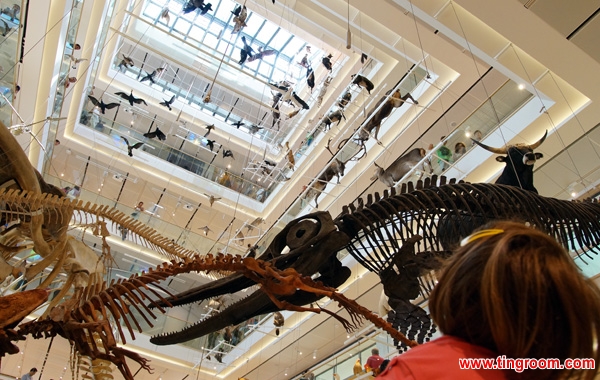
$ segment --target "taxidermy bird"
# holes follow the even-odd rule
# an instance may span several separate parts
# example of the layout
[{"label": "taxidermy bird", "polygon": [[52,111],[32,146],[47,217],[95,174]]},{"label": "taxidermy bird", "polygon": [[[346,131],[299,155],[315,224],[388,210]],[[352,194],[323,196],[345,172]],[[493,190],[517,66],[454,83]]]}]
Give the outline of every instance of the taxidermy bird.
[{"label": "taxidermy bird", "polygon": [[214,144],[216,140],[208,140],[207,138],[206,143],[206,145],[209,147],[211,152],[213,151],[214,145]]},{"label": "taxidermy bird", "polygon": [[308,55],[309,54],[305,54],[301,61],[297,64],[305,68],[309,68]]},{"label": "taxidermy bird", "polygon": [[119,64],[118,67],[120,71],[124,72],[127,68],[128,66],[130,67],[134,67],[134,62],[131,58],[124,55],[123,56],[122,54],[123,58]]},{"label": "taxidermy bird", "polygon": [[166,136],[158,127],[154,130],[156,131],[145,133],[143,136],[151,139],[156,138],[161,141],[165,141],[166,140]]},{"label": "taxidermy bird", "polygon": [[120,136],[123,141],[127,144],[128,154],[131,157],[133,157],[132,149],[138,149],[144,144],[143,142],[139,142],[132,145],[129,145],[129,143],[127,139],[125,137],[121,136]]},{"label": "taxidermy bird", "polygon": [[277,53],[277,51],[273,49],[268,49],[264,50],[262,49],[264,48],[260,47],[258,49],[258,53],[257,53],[252,56],[248,57],[248,62],[251,62],[260,59],[262,59],[267,56],[272,55]]},{"label": "taxidermy bird", "polygon": [[288,150],[287,155],[288,163],[288,167],[292,170],[294,170],[295,165],[295,161],[294,154],[289,145],[289,142],[286,142],[286,147]]},{"label": "taxidermy bird", "polygon": [[105,114],[105,110],[107,109],[111,109],[119,106],[121,104],[117,103],[111,103],[105,104],[102,99],[99,101],[94,97],[90,95],[88,95],[88,97],[93,104],[94,106],[99,108],[102,114]]},{"label": "taxidermy bird", "polygon": [[247,9],[245,5],[242,6],[238,5],[232,12],[235,16],[233,20],[235,24],[233,30],[232,29],[232,34],[239,33],[246,25],[245,20],[246,22],[247,14]]},{"label": "taxidermy bird", "polygon": [[223,158],[231,157],[231,158],[235,160],[234,155],[233,157],[233,152],[230,150],[223,150],[222,155],[223,153]]},{"label": "taxidermy bird", "polygon": [[138,104],[142,104],[142,103],[147,106],[148,105],[145,100],[141,98],[137,98],[133,96],[133,91],[130,92],[132,93],[128,94],[127,94],[123,92],[116,92],[115,94],[128,101],[131,106],[135,105],[134,104],[134,103]]},{"label": "taxidermy bird", "polygon": [[203,10],[205,6],[203,0],[191,0],[186,3],[186,4],[183,9],[183,13],[186,14],[191,12],[197,9]]},{"label": "taxidermy bird", "polygon": [[354,74],[350,76],[353,78],[353,79],[351,83],[359,86],[366,89],[370,95],[370,91],[374,89],[374,85],[370,80],[363,76],[358,74]]},{"label": "taxidermy bird", "polygon": [[205,193],[203,194],[209,198],[209,202],[211,207],[213,206],[214,202],[219,200],[223,198],[219,197],[216,197],[212,195],[209,195]]},{"label": "taxidermy bird", "polygon": [[276,329],[275,334],[276,332],[276,336],[279,336],[280,331],[279,328],[283,326],[285,321],[283,315],[278,311],[274,313],[273,314],[273,322]]},{"label": "taxidermy bird", "polygon": [[327,70],[332,71],[332,61],[331,63],[332,54],[330,54],[326,57],[323,57],[322,59],[322,63],[325,67]]},{"label": "taxidermy bird", "polygon": [[212,130],[216,129],[215,128],[214,124],[210,124],[212,125],[206,125],[205,127],[207,131],[204,135],[204,137],[208,136]]},{"label": "taxidermy bird", "polygon": [[230,125],[235,126],[237,126],[235,127],[239,129],[241,126],[245,126],[245,122],[244,124],[242,120],[235,122]]},{"label": "taxidermy bird", "polygon": [[238,62],[241,66],[245,62],[247,58],[251,58],[253,56],[254,52],[253,48],[249,45],[247,44],[245,36],[242,36],[241,41],[242,39],[243,46],[240,51],[240,61]]},{"label": "taxidermy bird", "polygon": [[249,128],[249,132],[252,134],[254,134],[264,128],[259,126],[252,124]]},{"label": "taxidermy bird", "polygon": [[315,77],[313,69],[309,66],[307,67],[306,80],[307,84],[311,91],[311,94],[315,84]]},{"label": "taxidermy bird", "polygon": [[279,99],[280,101],[282,95],[281,93],[277,93],[273,98],[273,102],[272,109],[273,107],[272,114],[272,127],[270,128],[274,128],[275,124],[277,123],[278,128],[277,129],[278,131],[280,126],[280,122]]},{"label": "taxidermy bird", "polygon": [[264,163],[270,166],[274,166],[278,165],[274,162],[266,159],[265,158]]},{"label": "taxidermy bird", "polygon": [[141,80],[140,78],[140,82],[145,82],[143,81],[150,80],[154,85],[155,81],[155,76],[159,74],[163,71],[164,71],[164,68],[158,68],[151,73],[146,73],[146,77],[145,75]]},{"label": "taxidermy bird", "polygon": [[2,32],[2,36],[7,36],[8,33],[12,30],[10,26],[5,22],[7,21],[2,20],[3,26]]},{"label": "taxidermy bird", "polygon": [[343,109],[351,100],[352,98],[352,94],[348,91],[347,91],[338,102],[337,105],[341,108]]},{"label": "taxidermy bird", "polygon": [[169,24],[170,20],[170,16],[168,7],[166,7],[161,11],[160,16],[160,18],[165,20],[165,23],[168,24]]},{"label": "taxidermy bird", "polygon": [[367,61],[368,57],[367,54],[363,53],[361,55],[361,63],[363,63],[363,64]]},{"label": "taxidermy bird", "polygon": [[170,110],[172,110],[171,106],[173,103],[175,99],[175,95],[173,95],[171,99],[168,101],[164,99],[163,98],[163,102],[158,103],[168,108]]},{"label": "taxidermy bird", "polygon": [[200,227],[199,229],[204,231],[204,234],[207,235],[208,233],[212,231],[208,226],[202,226],[204,227]]}]

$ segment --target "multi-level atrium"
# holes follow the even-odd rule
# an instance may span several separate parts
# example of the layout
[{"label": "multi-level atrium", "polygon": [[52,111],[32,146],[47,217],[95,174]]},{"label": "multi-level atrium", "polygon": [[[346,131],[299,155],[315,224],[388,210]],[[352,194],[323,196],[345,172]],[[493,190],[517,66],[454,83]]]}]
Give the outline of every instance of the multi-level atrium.
[{"label": "multi-level atrium", "polygon": [[[547,129],[549,137],[538,150],[545,155],[535,167],[535,183],[541,195],[566,199],[593,196],[600,177],[598,155],[600,108],[593,103],[600,100],[597,9],[583,0],[558,5],[548,0],[526,1],[419,1],[397,0],[247,1],[246,27],[234,33],[234,0],[213,0],[210,11],[184,13],[185,0],[63,0],[31,3],[23,0],[18,15],[0,14],[7,27],[0,41],[0,115],[47,181],[63,188],[81,186],[80,199],[113,206],[129,215],[140,200],[146,205],[140,220],[178,244],[202,254],[221,251],[244,255],[250,245],[262,250],[290,220],[317,210],[309,187],[335,157],[347,164],[339,185],[334,178],[319,197],[319,211],[327,210],[334,218],[344,206],[364,195],[384,191],[385,184],[371,180],[375,164],[385,167],[412,148],[427,148],[435,173],[472,182],[492,182],[502,169],[492,154],[472,145],[470,137],[479,131],[484,142],[492,146],[537,141]],[[243,341],[231,347],[218,338],[209,348],[207,336],[176,347],[155,347],[148,342],[148,335],[178,329],[207,313],[209,303],[175,309],[127,346],[152,360],[155,373],[138,372],[136,379],[186,378],[261,379],[293,378],[309,367],[323,379],[345,371],[372,346],[389,347],[387,338],[367,327],[363,334],[347,334],[330,316],[287,313],[283,333],[276,337],[270,314],[246,326]],[[58,379],[71,375],[68,343],[29,340],[19,345],[23,354],[8,356],[2,362],[2,374],[19,377],[31,366],[44,367],[44,377]],[[126,277],[165,260],[126,237],[115,227],[109,240],[115,260],[114,277]],[[412,94],[418,105],[409,100],[384,120],[376,134],[361,142],[359,129],[368,113],[389,90],[396,88]],[[345,262],[353,268],[352,280],[340,287],[350,297],[376,312],[381,289],[377,278],[347,257]],[[169,281],[168,288],[176,293],[208,280],[204,276],[191,275]],[[277,85],[284,81],[310,109],[288,102],[277,102]],[[260,59],[241,61],[242,37],[255,52],[273,51]],[[442,144],[454,151],[461,142],[466,152],[443,161],[434,154]],[[370,92],[351,83],[353,73],[363,75],[375,85]],[[347,92],[351,97],[338,124],[327,119],[341,108],[340,101]],[[102,112],[88,97],[117,105]],[[308,85],[305,59],[314,72],[314,89]],[[74,228],[72,234],[93,246],[93,239]],[[158,129],[165,134],[165,141],[143,136]],[[597,273],[594,262],[581,266],[589,276]],[[117,92],[145,100],[131,104]],[[128,155],[127,144],[144,143]],[[12,9],[13,1],[1,0],[2,9]],[[422,172],[412,172],[403,181],[418,179]],[[321,61],[329,55],[332,65],[329,71]]]}]

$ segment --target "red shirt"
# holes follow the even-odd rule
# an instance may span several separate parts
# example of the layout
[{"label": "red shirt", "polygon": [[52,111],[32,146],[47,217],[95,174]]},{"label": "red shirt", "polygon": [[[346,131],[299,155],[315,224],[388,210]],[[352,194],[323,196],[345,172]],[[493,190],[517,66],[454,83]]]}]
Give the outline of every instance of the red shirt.
[{"label": "red shirt", "polygon": [[502,370],[492,369],[459,369],[459,358],[496,358],[498,355],[488,349],[474,345],[452,336],[444,336],[427,343],[416,347],[392,359],[384,372],[377,377],[377,379],[412,379],[416,380],[443,379],[453,380],[457,379],[466,380],[506,380],[506,375]]},{"label": "red shirt", "polygon": [[371,355],[367,360],[366,365],[372,370],[378,369],[384,360],[381,356],[377,355]]}]

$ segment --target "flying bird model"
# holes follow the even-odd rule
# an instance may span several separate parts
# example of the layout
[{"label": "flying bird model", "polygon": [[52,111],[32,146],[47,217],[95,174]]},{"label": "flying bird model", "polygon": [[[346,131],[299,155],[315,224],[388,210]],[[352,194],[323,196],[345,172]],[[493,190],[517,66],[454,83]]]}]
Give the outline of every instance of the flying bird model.
[{"label": "flying bird model", "polygon": [[142,103],[147,106],[148,105],[145,100],[141,98],[137,98],[133,96],[133,91],[130,92],[132,93],[128,94],[127,94],[123,92],[116,92],[115,94],[128,101],[131,106],[134,106],[134,102],[136,104],[142,104]]},{"label": "flying bird model", "polygon": [[206,145],[209,147],[211,152],[213,151],[215,140],[208,140],[207,138],[206,143]]},{"label": "flying bird model", "polygon": [[235,16],[233,20],[235,24],[233,30],[232,29],[232,34],[239,33],[246,25],[245,20],[246,22],[247,14],[247,9],[245,5],[241,6],[242,5],[238,5],[232,12]]},{"label": "flying bird model", "polygon": [[207,235],[208,233],[212,231],[208,226],[202,226],[204,227],[200,227],[199,229],[204,231],[204,234]]},{"label": "flying bird model", "polygon": [[247,58],[252,58],[254,53],[254,52],[253,48],[249,45],[247,44],[245,36],[242,36],[241,41],[242,39],[243,46],[240,50],[240,59],[238,63],[241,65],[245,62]]},{"label": "flying bird model", "polygon": [[156,131],[145,133],[143,136],[151,139],[156,138],[161,141],[165,141],[166,140],[166,136],[158,127],[154,130]]},{"label": "flying bird model", "polygon": [[161,11],[160,16],[160,18],[164,19],[166,24],[169,24],[170,20],[170,16],[168,7],[166,7]]},{"label": "flying bird model", "polygon": [[212,195],[209,195],[205,193],[203,194],[209,198],[209,202],[211,207],[213,206],[214,202],[219,200],[223,198],[219,197],[216,197]]},{"label": "flying bird model", "polygon": [[172,110],[171,106],[173,103],[175,99],[175,95],[173,95],[171,99],[168,101],[163,99],[163,102],[158,103],[168,108],[170,110]]},{"label": "flying bird model", "polygon": [[245,126],[245,123],[241,120],[238,121],[233,123],[230,125],[235,126],[239,129],[241,126]]},{"label": "flying bird model", "polygon": [[223,150],[222,155],[223,153],[223,158],[231,157],[231,158],[235,160],[234,155],[233,157],[233,152],[230,150]]},{"label": "flying bird model", "polygon": [[143,142],[139,142],[132,145],[129,145],[129,142],[126,137],[120,136],[123,141],[127,144],[128,154],[131,157],[133,157],[132,149],[138,149],[144,144]]},{"label": "flying bird model", "polygon": [[119,64],[118,67],[120,71],[124,72],[127,68],[129,65],[129,67],[133,67],[134,66],[134,62],[131,58],[124,55],[123,56],[122,54],[123,58]]},{"label": "flying bird model", "polygon": [[264,50],[262,49],[264,48],[260,47],[258,49],[258,53],[254,54],[254,55],[249,57],[247,62],[251,62],[257,60],[262,59],[267,56],[272,55],[277,53],[277,51],[273,49],[268,49]]},{"label": "flying bird model", "polygon": [[215,128],[214,124],[209,125],[205,126],[205,127],[207,131],[204,135],[204,137],[208,136],[212,130],[216,129]]},{"label": "flying bird model", "polygon": [[311,94],[315,84],[315,77],[313,69],[309,66],[307,67],[306,80],[307,84],[311,91]]},{"label": "flying bird model", "polygon": [[155,76],[159,74],[163,71],[164,71],[164,68],[158,68],[151,73],[146,73],[146,77],[145,75],[141,80],[140,78],[140,82],[143,82],[147,80],[154,84],[155,82]]},{"label": "flying bird model", "polygon": [[119,106],[121,104],[117,103],[111,103],[105,104],[102,99],[99,101],[94,97],[90,95],[88,95],[88,97],[94,106],[99,108],[102,114],[105,114],[105,110],[107,109],[111,109]]}]

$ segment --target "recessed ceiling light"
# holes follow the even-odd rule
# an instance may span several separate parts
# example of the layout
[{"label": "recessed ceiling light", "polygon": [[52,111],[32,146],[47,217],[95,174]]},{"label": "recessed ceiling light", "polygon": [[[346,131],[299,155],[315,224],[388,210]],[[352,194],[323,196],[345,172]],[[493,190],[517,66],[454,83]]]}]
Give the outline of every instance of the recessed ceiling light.
[{"label": "recessed ceiling light", "polygon": [[523,84],[519,84],[518,89],[521,90],[525,89],[525,85]]}]

